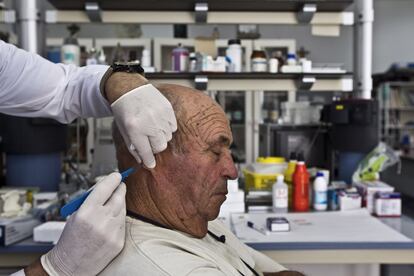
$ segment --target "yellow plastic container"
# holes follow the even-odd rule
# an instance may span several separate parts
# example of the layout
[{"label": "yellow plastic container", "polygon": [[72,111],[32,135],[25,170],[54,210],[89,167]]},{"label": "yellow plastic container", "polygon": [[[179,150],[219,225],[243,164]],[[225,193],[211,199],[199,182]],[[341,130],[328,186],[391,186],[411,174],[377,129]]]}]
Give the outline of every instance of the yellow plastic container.
[{"label": "yellow plastic container", "polygon": [[281,157],[258,157],[256,160],[257,163],[268,164],[280,164],[285,162],[285,158]]},{"label": "yellow plastic container", "polygon": [[272,188],[272,186],[276,181],[278,175],[284,175],[280,173],[272,174],[265,174],[255,173],[244,169],[243,172],[245,179],[246,188],[249,190],[268,190]]},{"label": "yellow plastic container", "polygon": [[287,165],[283,157],[257,157],[256,162],[246,167],[243,172],[245,178],[246,190],[270,190],[275,182],[278,175],[282,175]]}]

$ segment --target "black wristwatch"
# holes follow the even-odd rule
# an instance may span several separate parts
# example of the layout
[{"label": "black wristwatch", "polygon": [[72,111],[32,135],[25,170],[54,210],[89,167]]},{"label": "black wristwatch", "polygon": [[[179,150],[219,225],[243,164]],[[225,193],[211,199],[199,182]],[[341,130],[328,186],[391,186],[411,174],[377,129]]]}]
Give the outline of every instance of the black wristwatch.
[{"label": "black wristwatch", "polygon": [[143,76],[145,75],[145,74],[144,70],[138,61],[133,61],[135,62],[114,62],[108,69],[103,76],[100,83],[100,90],[105,99],[106,97],[107,99],[106,95],[105,90],[104,91],[106,81],[107,81],[112,74],[112,73],[119,72],[133,73],[137,73]]}]

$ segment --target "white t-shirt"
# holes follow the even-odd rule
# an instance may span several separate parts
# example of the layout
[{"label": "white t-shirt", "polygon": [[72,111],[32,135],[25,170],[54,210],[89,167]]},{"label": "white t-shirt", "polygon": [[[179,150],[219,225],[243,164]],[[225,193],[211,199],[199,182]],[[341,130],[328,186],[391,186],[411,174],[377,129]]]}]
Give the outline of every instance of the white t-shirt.
[{"label": "white t-shirt", "polygon": [[100,275],[199,275],[210,275],[214,276],[235,275],[254,275],[245,262],[260,275],[264,272],[276,272],[286,269],[266,256],[240,242],[232,232],[218,220],[209,222],[208,230],[218,237],[225,235],[225,243],[218,241],[208,234],[202,239],[193,237],[186,233],[156,226],[152,224],[128,217],[126,221],[126,241],[124,249],[106,268]]}]

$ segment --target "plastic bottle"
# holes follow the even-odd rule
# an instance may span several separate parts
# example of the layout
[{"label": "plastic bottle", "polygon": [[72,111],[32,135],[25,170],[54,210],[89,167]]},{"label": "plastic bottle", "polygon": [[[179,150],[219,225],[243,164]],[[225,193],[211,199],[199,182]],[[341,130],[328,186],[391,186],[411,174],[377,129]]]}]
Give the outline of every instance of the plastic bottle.
[{"label": "plastic bottle", "polygon": [[241,43],[240,39],[231,39],[229,40],[228,41],[228,47],[226,50],[226,55],[230,61],[229,72],[242,72],[242,52]]},{"label": "plastic bottle", "polygon": [[328,184],[322,172],[318,172],[315,179],[313,183],[313,205],[314,209],[319,211],[323,211],[327,210],[328,203],[327,198]]},{"label": "plastic bottle", "polygon": [[287,64],[290,65],[296,65],[297,63],[296,59],[296,55],[293,53],[288,53],[287,58]]},{"label": "plastic bottle", "polygon": [[279,67],[279,60],[275,57],[273,57],[269,59],[269,72],[272,73],[278,73]]},{"label": "plastic bottle", "polygon": [[267,63],[266,54],[263,50],[259,49],[256,49],[252,52],[251,57],[251,71],[254,72],[266,72],[267,70]]},{"label": "plastic bottle", "polygon": [[99,52],[98,59],[98,64],[105,65],[107,64],[106,59],[105,53],[104,52],[102,48]]},{"label": "plastic bottle", "polygon": [[79,28],[77,25],[73,24],[67,27],[67,28],[70,34],[69,37],[65,38],[61,51],[61,59],[62,63],[67,64],[73,64],[79,66],[80,64],[80,48],[76,36],[77,32],[78,34]]},{"label": "plastic bottle", "polygon": [[290,155],[288,166],[284,173],[284,177],[285,181],[288,186],[288,204],[290,209],[294,208],[293,207],[293,180],[292,182],[293,175],[295,171],[297,163],[297,157],[296,152],[292,152]]},{"label": "plastic bottle", "polygon": [[183,47],[181,43],[179,43],[177,47],[172,50],[172,70],[178,72],[184,72],[188,70],[188,66],[189,52],[187,48]]},{"label": "plastic bottle", "polygon": [[151,54],[150,50],[144,48],[142,51],[141,64],[142,67],[151,67]]},{"label": "plastic bottle", "polygon": [[298,163],[297,163],[295,171],[293,175],[293,207],[294,211],[303,212],[309,211],[309,175],[304,161],[303,154],[299,154],[298,159]]},{"label": "plastic bottle", "polygon": [[277,179],[277,183],[273,184],[272,190],[272,194],[273,210],[275,213],[286,213],[288,210],[288,187],[284,182],[284,176],[282,175],[278,175]]}]

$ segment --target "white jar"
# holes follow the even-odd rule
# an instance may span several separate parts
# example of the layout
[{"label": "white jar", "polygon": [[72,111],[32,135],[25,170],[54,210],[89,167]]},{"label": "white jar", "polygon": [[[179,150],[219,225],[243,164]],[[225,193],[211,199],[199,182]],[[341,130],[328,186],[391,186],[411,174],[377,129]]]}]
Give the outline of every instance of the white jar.
[{"label": "white jar", "polygon": [[230,61],[229,72],[242,72],[242,50],[241,43],[240,39],[230,39],[228,42],[228,47],[226,50],[226,55],[229,59]]},{"label": "white jar", "polygon": [[269,72],[272,73],[278,73],[278,70],[279,62],[277,58],[271,58],[269,61]]},{"label": "white jar", "polygon": [[328,184],[323,174],[324,173],[318,172],[314,181],[313,186],[313,206],[315,210],[319,211],[323,211],[327,210],[328,203],[327,196]]},{"label": "white jar", "polygon": [[146,67],[151,67],[151,54],[150,50],[144,48],[142,52],[141,65],[141,66]]}]

